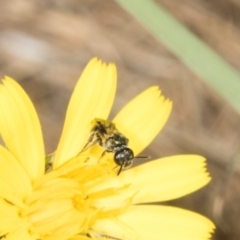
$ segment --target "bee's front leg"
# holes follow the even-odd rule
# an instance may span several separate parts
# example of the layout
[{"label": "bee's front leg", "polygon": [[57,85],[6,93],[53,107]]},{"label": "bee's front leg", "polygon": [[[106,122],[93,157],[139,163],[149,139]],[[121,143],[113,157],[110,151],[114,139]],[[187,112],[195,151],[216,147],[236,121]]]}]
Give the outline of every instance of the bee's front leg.
[{"label": "bee's front leg", "polygon": [[89,137],[87,141],[87,142],[83,148],[80,152],[81,153],[85,151],[91,147],[98,143],[101,147],[102,143],[102,140],[99,135],[95,132],[92,132]]}]

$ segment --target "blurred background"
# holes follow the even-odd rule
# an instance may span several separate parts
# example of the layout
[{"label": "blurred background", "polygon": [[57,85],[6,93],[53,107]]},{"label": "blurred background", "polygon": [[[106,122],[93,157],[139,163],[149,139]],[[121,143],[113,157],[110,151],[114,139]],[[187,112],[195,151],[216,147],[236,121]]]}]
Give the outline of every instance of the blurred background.
[{"label": "blurred background", "polygon": [[[196,211],[205,215],[212,219],[218,227],[213,239],[222,240],[240,240],[240,173],[240,133],[239,129],[240,119],[239,114],[216,92],[207,85],[166,48],[162,43],[154,38],[137,20],[123,9],[115,1],[100,0],[43,0],[39,1],[31,0],[0,0],[0,76],[8,75],[19,81],[33,101],[39,114],[44,134],[47,152],[51,152],[56,148],[61,131],[69,98],[79,76],[87,62],[96,55],[106,61],[116,62],[118,69],[118,90],[111,116],[115,115],[129,100],[146,88],[153,85],[159,85],[164,95],[173,100],[174,106],[170,119],[164,129],[143,154],[155,157],[186,153],[194,153],[204,155],[208,160],[208,167],[213,179],[209,185],[197,192],[183,198],[167,203]],[[240,1],[236,0],[170,0],[158,0],[174,17],[219,54],[230,64],[240,72]],[[226,78],[226,87],[228,82]]]}]

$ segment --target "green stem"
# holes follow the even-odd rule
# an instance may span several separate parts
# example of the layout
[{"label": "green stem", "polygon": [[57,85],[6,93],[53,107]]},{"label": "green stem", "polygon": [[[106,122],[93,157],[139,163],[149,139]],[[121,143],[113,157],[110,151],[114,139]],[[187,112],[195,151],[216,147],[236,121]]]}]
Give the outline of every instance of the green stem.
[{"label": "green stem", "polygon": [[240,112],[240,74],[222,58],[208,46],[193,34],[185,27],[176,20],[163,8],[158,4],[151,0],[116,0],[119,4],[130,12],[134,16],[157,38],[194,72],[210,85],[210,86],[216,90],[227,100],[231,103],[234,108]]}]

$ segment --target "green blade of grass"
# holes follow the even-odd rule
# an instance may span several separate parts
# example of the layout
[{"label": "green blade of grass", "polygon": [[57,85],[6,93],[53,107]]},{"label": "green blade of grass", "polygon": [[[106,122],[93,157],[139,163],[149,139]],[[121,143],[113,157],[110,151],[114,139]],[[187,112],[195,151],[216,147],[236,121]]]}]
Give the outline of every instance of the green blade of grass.
[{"label": "green blade of grass", "polygon": [[157,38],[194,72],[221,94],[225,99],[229,101],[236,110],[240,113],[240,74],[222,58],[202,41],[193,34],[185,27],[176,20],[162,7],[151,0],[116,0],[121,6],[127,10],[134,16]]}]

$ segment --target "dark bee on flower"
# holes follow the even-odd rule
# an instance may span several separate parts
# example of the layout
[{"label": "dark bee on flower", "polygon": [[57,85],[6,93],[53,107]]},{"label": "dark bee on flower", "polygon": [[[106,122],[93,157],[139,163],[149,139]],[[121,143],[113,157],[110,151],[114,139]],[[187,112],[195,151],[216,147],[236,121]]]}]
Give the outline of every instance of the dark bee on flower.
[{"label": "dark bee on flower", "polygon": [[[87,142],[81,152],[82,152],[94,145],[98,144],[105,149],[104,150],[102,154],[103,157],[105,153],[110,152],[114,154],[114,160],[117,165],[121,167],[120,168],[117,175],[119,175],[122,170],[131,166],[133,162],[134,156],[134,154],[132,150],[128,147],[128,143],[129,141],[123,134],[119,132],[114,123],[101,119],[94,119],[93,122],[93,127]],[[139,157],[142,158],[147,158],[145,157]]]}]

